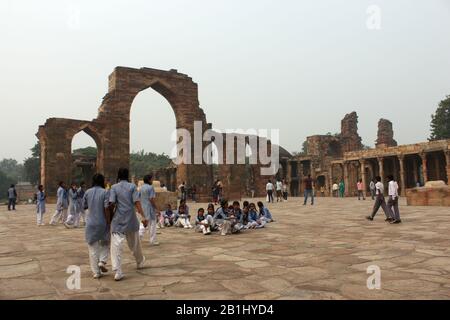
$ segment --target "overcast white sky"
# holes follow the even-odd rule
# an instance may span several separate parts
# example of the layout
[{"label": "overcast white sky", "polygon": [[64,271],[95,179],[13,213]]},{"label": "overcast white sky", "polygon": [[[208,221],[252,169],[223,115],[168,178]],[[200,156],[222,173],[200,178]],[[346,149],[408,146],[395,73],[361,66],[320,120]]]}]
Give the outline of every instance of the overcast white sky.
[{"label": "overcast white sky", "polygon": [[[376,137],[377,122],[382,116],[394,122],[395,136],[399,143],[412,143],[427,140],[430,118],[440,100],[450,93],[450,0],[400,0],[372,1],[360,0],[270,1],[266,0],[114,1],[48,1],[0,0],[0,105],[2,122],[0,126],[0,158],[8,157],[24,160],[34,143],[38,126],[51,116],[90,120],[95,118],[102,98],[107,91],[107,77],[116,66],[150,67],[168,70],[173,68],[190,75],[199,85],[200,102],[208,120],[217,128],[280,128],[281,144],[290,151],[300,150],[302,142],[308,135],[339,131],[341,118],[354,109],[360,116],[359,131],[365,144],[372,145]],[[170,135],[175,126],[174,114],[165,100],[150,89],[140,94],[132,105],[132,149],[169,153],[171,149]],[[372,30],[367,27],[367,8],[376,4],[381,10],[380,30]],[[73,147],[92,145],[92,140],[76,136]]]}]

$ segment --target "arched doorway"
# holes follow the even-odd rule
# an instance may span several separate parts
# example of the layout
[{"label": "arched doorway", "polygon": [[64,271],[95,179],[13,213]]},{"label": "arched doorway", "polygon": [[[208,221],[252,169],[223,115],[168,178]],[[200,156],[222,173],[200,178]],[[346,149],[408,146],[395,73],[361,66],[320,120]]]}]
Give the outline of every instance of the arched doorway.
[{"label": "arched doorway", "polygon": [[73,183],[80,185],[83,181],[87,186],[91,186],[92,176],[98,171],[97,164],[97,155],[98,151],[97,145],[93,138],[86,133],[86,132],[82,130],[76,134],[72,137],[71,150],[72,165],[71,168],[71,179],[66,183]]},{"label": "arched doorway", "polygon": [[176,120],[173,109],[168,101],[151,87],[138,93],[132,103],[130,111],[130,176],[137,180],[142,180],[143,176],[147,174],[154,174],[154,178],[169,187],[174,192],[173,183],[167,174],[169,169],[173,170],[173,163],[171,158],[176,158],[176,142],[173,138],[176,127]]}]

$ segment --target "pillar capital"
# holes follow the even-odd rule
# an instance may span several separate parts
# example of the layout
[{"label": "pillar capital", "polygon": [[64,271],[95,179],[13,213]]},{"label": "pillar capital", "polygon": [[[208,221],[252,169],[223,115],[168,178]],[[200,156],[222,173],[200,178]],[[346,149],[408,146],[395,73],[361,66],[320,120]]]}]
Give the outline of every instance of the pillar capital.
[{"label": "pillar capital", "polygon": [[404,154],[398,154],[397,156],[400,161],[404,160],[405,156]]}]

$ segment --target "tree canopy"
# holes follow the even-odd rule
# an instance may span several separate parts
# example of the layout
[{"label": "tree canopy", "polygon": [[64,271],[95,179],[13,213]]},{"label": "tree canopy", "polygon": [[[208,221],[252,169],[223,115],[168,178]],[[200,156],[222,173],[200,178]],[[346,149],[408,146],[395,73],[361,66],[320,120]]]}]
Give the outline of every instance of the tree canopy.
[{"label": "tree canopy", "polygon": [[429,139],[430,141],[446,139],[450,139],[450,95],[440,102],[436,111],[434,115],[432,115],[431,126],[431,135]]}]

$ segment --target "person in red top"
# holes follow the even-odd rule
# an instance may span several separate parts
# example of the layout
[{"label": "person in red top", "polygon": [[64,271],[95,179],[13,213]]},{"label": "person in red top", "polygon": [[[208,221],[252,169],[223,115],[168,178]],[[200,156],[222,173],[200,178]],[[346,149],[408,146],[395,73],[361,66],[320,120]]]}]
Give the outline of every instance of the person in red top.
[{"label": "person in red top", "polygon": [[362,196],[363,200],[367,200],[365,199],[364,190],[364,185],[362,179],[360,179],[357,184],[358,196],[358,200],[362,200],[361,199]]},{"label": "person in red top", "polygon": [[311,205],[314,205],[314,199],[313,184],[313,180],[311,177],[311,175],[308,175],[308,177],[304,179],[304,184],[305,188],[304,195],[304,204],[302,205],[306,205],[307,204],[308,196],[312,197],[311,198]]}]

